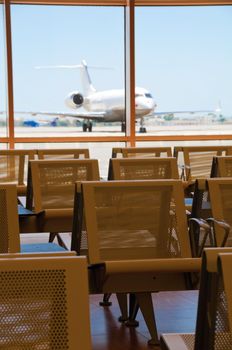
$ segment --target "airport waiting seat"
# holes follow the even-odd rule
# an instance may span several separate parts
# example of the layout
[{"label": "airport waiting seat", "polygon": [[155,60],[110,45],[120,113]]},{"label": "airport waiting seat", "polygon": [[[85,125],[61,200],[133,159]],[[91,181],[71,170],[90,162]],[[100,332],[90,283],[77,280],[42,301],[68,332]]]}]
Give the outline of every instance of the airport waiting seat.
[{"label": "airport waiting seat", "polygon": [[89,150],[87,149],[40,149],[38,150],[37,151],[38,159],[43,159],[47,160],[54,159],[58,160],[61,159],[81,159],[90,158],[89,155]]},{"label": "airport waiting seat", "polygon": [[211,227],[213,242],[214,246],[220,247],[221,246],[232,246],[232,214],[231,216],[232,208],[232,178],[213,178],[207,180],[210,198],[211,207],[212,213],[212,217],[207,220]]},{"label": "airport waiting seat", "polygon": [[76,194],[79,195],[77,213],[74,218],[78,223],[73,231],[72,249],[80,253],[84,231],[82,230],[83,208],[84,213],[88,245],[90,293],[116,293],[118,298],[122,314],[120,319],[129,322],[134,320],[134,315],[128,320],[127,305],[125,298],[126,293],[134,294],[144,317],[152,338],[151,343],[156,344],[158,340],[152,304],[151,293],[155,291],[166,290],[181,290],[193,287],[189,273],[200,271],[200,259],[192,259],[191,254],[185,211],[182,181],[178,180],[160,180],[132,181],[88,182],[82,182],[82,191]]},{"label": "airport waiting seat", "polygon": [[0,184],[0,254],[7,253],[15,253],[19,252],[23,253],[34,252],[58,252],[63,251],[65,249],[54,243],[42,243],[20,244],[19,225],[18,209],[17,198],[17,190],[16,185],[10,184]]},{"label": "airport waiting seat", "polygon": [[[212,240],[210,225],[205,221],[212,216],[210,198],[207,181],[206,179],[197,179],[194,184],[193,193],[192,204],[189,214],[188,212],[189,224],[189,232],[192,251],[193,256],[197,257],[201,256],[203,251],[204,247],[209,246],[213,246],[213,238]],[[199,221],[202,224],[199,227]]]},{"label": "airport waiting seat", "polygon": [[4,255],[0,256],[0,277],[1,281],[0,288],[1,299],[0,320],[0,348],[8,350],[11,349],[20,349],[75,350],[91,350],[88,292],[87,269],[86,259],[84,257],[70,256],[25,256],[15,257]]},{"label": "airport waiting seat", "polygon": [[203,256],[198,306],[197,315],[196,330],[195,334],[165,334],[161,335],[161,350],[227,350],[232,349],[232,284],[231,275],[232,253],[232,248],[218,248],[214,249],[206,249]]},{"label": "airport waiting seat", "polygon": [[20,232],[24,233],[33,232],[50,232],[50,237],[49,241],[52,242],[56,236],[59,243],[65,247],[59,233],[72,231],[73,209],[74,204],[75,184],[76,181],[93,180],[100,180],[99,174],[98,161],[93,159],[72,159],[68,160],[34,160],[29,163],[28,191],[27,198],[27,209],[34,211],[38,215],[24,218],[20,222]]},{"label": "airport waiting seat", "polygon": [[213,160],[211,172],[211,177],[232,177],[232,156],[217,156],[219,157],[214,157]]},{"label": "airport waiting seat", "polygon": [[[153,158],[111,158],[109,161],[108,180],[139,180],[162,179],[178,179],[179,177],[177,166],[176,158],[170,157],[163,158],[159,157]],[[99,305],[106,306],[110,305],[109,298],[110,296],[104,295],[103,301]]]},{"label": "airport waiting seat", "polygon": [[[193,146],[189,147],[185,146],[183,147],[178,147],[174,148],[174,155],[181,164],[180,165],[182,168],[182,179],[186,181],[190,184],[197,179],[202,178],[206,178],[210,177],[212,162],[214,156],[220,156],[232,154],[232,146]],[[183,158],[180,162],[181,153],[182,153]]]},{"label": "airport waiting seat", "polygon": [[0,150],[0,183],[9,183],[17,185],[17,190],[18,196],[26,196],[27,186],[27,178],[28,164],[29,160],[33,160],[36,154],[36,150]]},{"label": "airport waiting seat", "polygon": [[169,157],[164,158],[158,157],[156,158],[118,158],[110,159],[109,164],[108,180],[130,180],[169,179],[178,179],[179,177],[176,159],[177,158]]},{"label": "airport waiting seat", "polygon": [[204,181],[197,180],[196,184],[197,190],[194,194],[197,204],[195,207],[193,204],[193,210],[190,226],[195,224],[197,220],[196,218],[201,218],[205,220],[210,227],[203,232],[199,231],[199,226],[194,228],[193,230],[190,229],[190,234],[193,252],[193,254],[199,256],[205,246],[212,246],[217,247],[232,246],[232,219],[231,215],[232,209],[232,178],[212,178]]},{"label": "airport waiting seat", "polygon": [[112,158],[129,158],[133,157],[134,158],[138,157],[139,158],[144,157],[142,158],[153,157],[172,157],[172,151],[171,147],[120,147],[116,148],[116,147],[112,149]]}]

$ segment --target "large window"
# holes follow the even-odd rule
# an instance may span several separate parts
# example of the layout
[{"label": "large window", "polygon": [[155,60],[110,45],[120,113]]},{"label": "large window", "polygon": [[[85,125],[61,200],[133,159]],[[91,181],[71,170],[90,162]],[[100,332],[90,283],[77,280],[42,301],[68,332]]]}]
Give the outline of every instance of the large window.
[{"label": "large window", "polygon": [[[171,6],[169,0],[144,0],[129,1],[119,0],[100,2],[96,0],[72,0],[68,2],[55,0],[36,0],[33,6],[33,0],[13,1],[6,1],[1,10],[6,9],[7,27],[3,27],[3,16],[0,15],[0,55],[1,64],[0,79],[0,136],[13,147],[15,143],[106,142],[121,142],[134,146],[140,142],[162,141],[211,140],[232,140],[232,103],[231,92],[232,70],[232,0],[222,1],[228,4],[221,6],[220,0],[179,0]],[[6,32],[9,44],[11,37],[12,53],[7,45],[7,62],[12,63],[13,73],[13,81],[11,81],[11,69],[8,70],[8,90],[6,88],[5,74],[6,72],[4,43]],[[7,105],[10,111],[14,110],[14,129],[12,118],[9,123],[6,115]],[[11,98],[6,102],[6,90]],[[125,119],[128,123],[125,131]],[[137,123],[134,130],[134,119]]]},{"label": "large window", "polygon": [[0,4],[0,137],[6,137],[7,135],[7,127],[6,108],[6,63],[5,50],[4,21],[3,6],[4,5]]},{"label": "large window", "polygon": [[[231,91],[232,71],[232,6],[193,6],[191,7],[136,7],[135,27],[136,71],[136,85],[146,88],[152,94],[157,106],[154,114],[145,119],[147,134],[159,136],[166,135],[183,136],[188,135],[215,135],[232,134],[232,95]],[[139,124],[136,131],[139,132]]]},{"label": "large window", "polygon": [[91,129],[91,136],[108,135],[125,135],[121,131],[121,122],[124,117],[125,106],[124,87],[125,82],[124,73],[124,7],[66,6],[11,5],[14,82],[15,136],[20,137],[36,137],[61,136],[65,137],[88,136]]}]

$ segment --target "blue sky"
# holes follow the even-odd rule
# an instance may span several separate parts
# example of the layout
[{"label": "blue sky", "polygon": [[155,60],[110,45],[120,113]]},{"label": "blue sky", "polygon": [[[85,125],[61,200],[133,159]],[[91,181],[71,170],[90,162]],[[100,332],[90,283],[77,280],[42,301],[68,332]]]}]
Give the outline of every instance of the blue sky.
[{"label": "blue sky", "polygon": [[[64,101],[65,96],[72,90],[82,90],[78,70],[35,70],[36,65],[77,64],[84,58],[89,65],[112,67],[112,70],[90,70],[93,83],[96,88],[100,90],[124,87],[124,11],[121,7],[32,6],[12,5],[12,30],[14,74],[14,97],[16,110],[41,110],[58,111],[67,110]],[[232,6],[227,6],[215,7],[138,7],[135,12],[136,38],[136,85],[146,88],[151,91],[158,105],[158,111],[195,109],[214,109],[220,99],[224,115],[232,115],[232,91],[231,87],[232,77]],[[0,52],[3,57],[3,46]],[[3,64],[0,71],[2,77]]]}]

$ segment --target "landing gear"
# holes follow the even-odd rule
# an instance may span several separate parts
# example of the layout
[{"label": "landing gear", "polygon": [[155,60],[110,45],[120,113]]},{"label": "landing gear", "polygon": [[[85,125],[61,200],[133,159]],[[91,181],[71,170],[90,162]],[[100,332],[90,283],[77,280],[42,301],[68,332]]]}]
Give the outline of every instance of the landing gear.
[{"label": "landing gear", "polygon": [[144,120],[142,117],[140,120],[140,124],[139,133],[146,133],[147,131],[145,126],[144,128]]},{"label": "landing gear", "polygon": [[84,121],[82,125],[83,132],[88,132],[86,131],[92,132],[92,122],[90,121]]},{"label": "landing gear", "polygon": [[126,130],[126,125],[124,121],[121,123],[121,132],[125,132]]}]

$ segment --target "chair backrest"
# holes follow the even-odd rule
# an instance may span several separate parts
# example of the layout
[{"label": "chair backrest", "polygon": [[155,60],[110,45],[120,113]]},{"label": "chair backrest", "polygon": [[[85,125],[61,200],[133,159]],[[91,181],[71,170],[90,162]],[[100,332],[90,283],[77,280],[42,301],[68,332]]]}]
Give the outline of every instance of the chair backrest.
[{"label": "chair backrest", "polygon": [[12,253],[20,251],[19,232],[19,227],[17,205],[17,192],[16,185],[10,184],[0,184],[0,253],[7,253],[11,252]]},{"label": "chair backrest", "polygon": [[89,150],[87,149],[41,149],[39,150],[37,150],[38,158],[41,159],[47,159],[45,160],[55,159],[59,160],[60,159],[80,159],[89,158]]},{"label": "chair backrest", "polygon": [[[212,214],[213,218],[220,221],[222,220],[226,221],[230,225],[232,225],[232,178],[215,178],[211,179],[207,179],[210,197],[210,201],[212,210]],[[225,234],[224,229],[218,225],[214,225],[215,233],[216,246],[220,246],[222,244]],[[226,244],[228,246],[232,246],[232,234],[230,231]]]},{"label": "chair backrest", "polygon": [[[232,255],[232,248],[210,248],[204,250],[202,261],[202,267],[198,305],[195,342],[195,350],[203,349],[212,350],[227,350],[232,348],[232,340],[231,327],[229,327],[228,306],[228,302],[227,295],[232,293],[231,282],[231,272],[230,273],[228,290],[230,287],[230,293],[225,293],[222,276],[220,270],[220,262],[218,263],[218,256],[224,257],[222,256],[229,254],[230,258],[230,271],[231,271]],[[223,259],[226,265],[228,261],[227,261]],[[230,306],[230,313],[231,311],[231,304]]]},{"label": "chair backrest", "polygon": [[214,157],[213,160],[211,172],[211,177],[232,177],[232,156],[217,156],[219,157]]},{"label": "chair backrest", "polygon": [[[224,322],[225,326],[228,326],[223,330],[227,333],[223,336],[226,337],[229,342],[230,348],[232,348],[232,282],[231,275],[232,257],[232,253],[227,253],[219,254],[218,268],[221,279],[222,284],[224,287],[225,303],[224,303],[227,308],[227,315],[224,314],[223,320],[228,322]],[[218,298],[218,301],[221,302],[220,298]],[[220,310],[222,309],[220,308],[216,308]],[[218,322],[215,323],[218,324]]]},{"label": "chair backrest", "polygon": [[88,294],[87,269],[86,259],[82,257],[64,256],[55,257],[31,258],[26,257],[18,258],[6,258],[4,255],[4,259],[0,257],[0,276],[1,282],[0,286],[1,302],[0,335],[0,348],[5,349],[46,349],[50,350],[57,349],[75,349],[80,350],[84,349],[91,350],[89,317]]},{"label": "chair backrest", "polygon": [[98,161],[93,159],[76,159],[74,160],[35,160],[30,162],[29,167],[28,192],[27,199],[27,208],[32,210],[33,202],[33,196],[34,198],[34,210],[38,212],[45,209],[73,208],[75,187],[75,182],[80,181],[99,180],[100,178],[99,174]]},{"label": "chair backrest", "polygon": [[120,158],[110,159],[109,166],[109,171],[108,180],[127,180],[165,179],[178,179],[179,177],[177,165],[176,158],[168,157],[164,158],[159,157],[155,158]]},{"label": "chair backrest", "polygon": [[[184,162],[185,176],[185,180],[189,181],[194,180],[198,178],[205,178],[210,177],[211,170],[213,158],[214,156],[218,156],[230,154],[232,149],[231,146],[193,146],[191,147],[182,147]],[[180,153],[180,149],[178,149],[178,153]]]},{"label": "chair backrest", "polygon": [[195,218],[200,218],[205,219],[209,218],[212,214],[211,213],[211,207],[208,188],[207,181],[206,179],[197,179],[195,183],[194,190],[192,205],[192,208],[190,217]]},{"label": "chair backrest", "polygon": [[0,150],[0,183],[12,183],[17,185],[18,194],[26,194],[26,184],[27,178],[28,164],[29,160],[35,159],[36,150]]},{"label": "chair backrest", "polygon": [[172,151],[171,147],[122,147],[120,148],[113,148],[112,151],[112,158],[123,157],[129,158],[131,157],[135,158],[136,157],[140,158],[143,157],[147,158],[148,157],[171,157],[172,155]]},{"label": "chair backrest", "polygon": [[89,263],[96,263],[107,260],[138,259],[160,258],[191,257],[191,253],[187,229],[182,181],[178,180],[161,180],[129,181],[92,182],[82,182],[83,204],[84,208],[88,241]]}]

